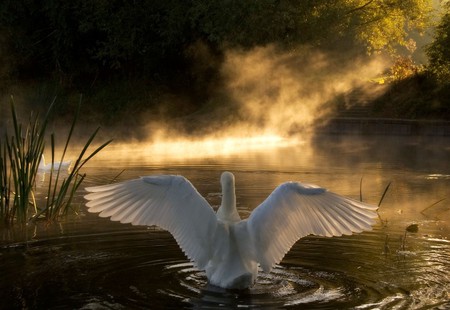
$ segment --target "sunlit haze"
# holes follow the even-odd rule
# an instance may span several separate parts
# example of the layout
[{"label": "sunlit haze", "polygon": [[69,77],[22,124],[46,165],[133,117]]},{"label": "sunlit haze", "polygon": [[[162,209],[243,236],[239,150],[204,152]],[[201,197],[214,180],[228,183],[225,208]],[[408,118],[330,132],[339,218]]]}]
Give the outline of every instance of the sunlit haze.
[{"label": "sunlit haze", "polygon": [[[326,122],[334,113],[330,103],[339,96],[344,96],[356,87],[371,85],[371,79],[382,74],[387,66],[386,62],[382,56],[365,59],[355,59],[350,65],[316,50],[305,48],[298,51],[289,53],[277,50],[273,45],[245,51],[237,50],[228,50],[220,71],[224,82],[222,90],[233,103],[224,103],[222,114],[211,116],[209,122],[203,120],[199,126],[194,119],[190,127],[199,127],[204,134],[193,134],[179,128],[174,122],[153,120],[145,127],[142,134],[145,138],[135,142],[131,139],[112,144],[105,153],[96,156],[102,157],[113,151],[114,155],[126,158],[144,156],[151,156],[153,161],[161,161],[167,159],[185,159],[227,155],[289,145],[295,143],[304,143],[314,131],[317,124]],[[369,93],[374,91],[375,87],[365,87],[363,91]]]},{"label": "sunlit haze", "polygon": [[226,89],[232,96],[246,127],[260,128],[281,134],[296,132],[306,133],[312,130],[318,119],[326,119],[334,113],[331,102],[335,102],[338,96],[347,94],[355,88],[364,86],[364,92],[368,94],[379,89],[369,82],[373,78],[381,75],[388,65],[382,56],[369,58],[356,58],[352,61],[344,60],[332,55],[328,55],[315,49],[303,48],[294,52],[282,52],[271,46],[252,49],[251,51],[240,51],[232,50],[227,53],[225,62],[222,68],[222,73],[227,82]]},{"label": "sunlit haze", "polygon": [[124,159],[127,159],[132,161],[141,158],[146,158],[146,161],[159,162],[167,160],[181,160],[222,156],[228,156],[240,153],[252,152],[264,149],[288,146],[294,144],[303,142],[298,139],[286,138],[276,135],[267,134],[265,135],[258,135],[243,137],[236,136],[220,137],[205,137],[192,139],[181,137],[177,139],[163,139],[149,143],[143,143],[113,144],[104,152],[100,152],[95,158],[100,159],[111,156]]},{"label": "sunlit haze", "polygon": [[[108,149],[118,151],[132,151],[131,157],[141,153],[150,154],[155,161],[171,158],[197,158],[233,154],[245,151],[253,151],[303,142],[310,136],[318,122],[324,122],[333,114],[329,103],[340,95],[344,95],[356,87],[369,83],[370,79],[381,74],[386,67],[383,57],[373,57],[371,61],[355,59],[351,66],[346,66],[338,59],[315,50],[309,49],[289,53],[278,51],[273,45],[246,51],[228,50],[220,72],[225,82],[222,91],[227,93],[234,104],[228,109],[223,110],[222,120],[211,119],[209,124],[205,121],[205,135],[193,135],[180,130],[171,122],[151,122],[145,129],[146,142],[135,146],[131,141],[124,145],[114,144]],[[228,122],[229,115],[238,115]],[[372,91],[370,87],[364,91]]]}]

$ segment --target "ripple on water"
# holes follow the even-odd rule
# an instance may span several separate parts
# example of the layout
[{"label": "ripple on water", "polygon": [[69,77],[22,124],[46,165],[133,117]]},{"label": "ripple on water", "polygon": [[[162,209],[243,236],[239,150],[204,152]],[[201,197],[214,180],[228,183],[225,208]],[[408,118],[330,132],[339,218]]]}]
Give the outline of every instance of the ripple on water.
[{"label": "ripple on water", "polygon": [[159,290],[160,293],[180,300],[200,308],[231,307],[257,307],[261,308],[284,307],[304,305],[310,308],[335,307],[353,307],[380,299],[381,295],[386,294],[386,289],[382,290],[376,286],[370,286],[368,282],[362,282],[343,273],[334,271],[316,270],[300,267],[290,267],[278,266],[269,273],[260,272],[255,285],[250,289],[243,291],[226,290],[207,284],[205,274],[197,270],[189,262],[165,266],[165,273],[176,279],[177,286]]},{"label": "ripple on water", "polygon": [[[3,281],[0,288],[0,298],[9,302],[15,308],[47,308],[116,309],[135,308],[139,309],[192,308],[288,308],[305,307],[309,309],[332,308],[354,308],[359,309],[420,308],[430,304],[444,308],[449,297],[444,287],[450,283],[448,278],[449,244],[447,240],[431,237],[410,237],[406,249],[415,255],[405,255],[393,250],[391,254],[383,254],[385,237],[380,230],[356,236],[337,238],[308,238],[295,245],[284,261],[269,273],[260,272],[254,287],[245,291],[226,290],[208,285],[205,273],[196,269],[186,259],[169,233],[155,230],[140,229],[96,234],[90,234],[35,241],[25,244],[17,244],[2,248],[0,253]],[[398,241],[392,237],[391,248],[400,248]]]}]

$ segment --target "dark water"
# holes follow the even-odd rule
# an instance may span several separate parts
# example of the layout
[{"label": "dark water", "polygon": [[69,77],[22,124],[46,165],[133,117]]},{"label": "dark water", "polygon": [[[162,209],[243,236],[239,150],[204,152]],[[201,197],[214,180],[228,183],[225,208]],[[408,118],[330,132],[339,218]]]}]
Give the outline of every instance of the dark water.
[{"label": "dark water", "polygon": [[[60,223],[47,225],[43,223],[28,227],[25,232],[18,230],[3,230],[0,251],[0,307],[6,309],[135,309],[196,308],[200,309],[233,308],[272,309],[280,308],[299,309],[450,309],[450,204],[450,142],[448,138],[376,137],[359,138],[355,137],[327,136],[305,143],[232,151],[221,148],[204,156],[198,145],[192,148],[170,146],[164,151],[133,146],[125,149],[113,146],[87,168],[86,186],[108,183],[124,169],[117,179],[124,180],[150,174],[181,174],[187,177],[214,207],[220,204],[220,173],[224,170],[235,172],[239,213],[245,218],[280,183],[292,179],[320,185],[340,194],[359,199],[361,177],[363,201],[377,204],[387,184],[392,182],[379,211],[380,219],[371,232],[337,238],[307,237],[296,243],[280,264],[270,274],[260,273],[255,287],[243,292],[229,291],[209,286],[204,273],[195,269],[185,257],[169,233],[155,228],[124,225],[86,213],[80,193],[80,213]],[[418,232],[408,232],[406,228],[417,223]]]}]

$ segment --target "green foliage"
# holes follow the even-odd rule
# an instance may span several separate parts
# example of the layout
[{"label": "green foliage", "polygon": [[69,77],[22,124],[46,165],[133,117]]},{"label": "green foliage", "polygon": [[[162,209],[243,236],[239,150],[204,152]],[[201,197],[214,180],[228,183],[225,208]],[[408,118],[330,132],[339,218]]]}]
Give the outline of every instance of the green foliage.
[{"label": "green foliage", "polygon": [[429,62],[428,69],[437,79],[439,83],[450,85],[450,2],[445,3],[444,11],[445,13],[442,17],[440,22],[435,30],[433,42],[428,46],[427,50],[427,54],[429,58]]},{"label": "green foliage", "polygon": [[44,73],[56,73],[66,83],[93,83],[96,79],[112,72],[133,75],[159,76],[167,74],[173,76],[189,67],[191,60],[185,50],[197,42],[203,42],[220,56],[222,50],[230,46],[249,47],[274,43],[293,49],[302,44],[334,49],[338,46],[345,50],[349,45],[362,44],[371,52],[384,49],[395,50],[397,45],[411,46],[407,33],[412,28],[423,29],[427,21],[431,0],[317,0],[313,1],[279,0],[246,1],[236,0],[169,0],[165,1],[143,0],[139,1],[101,0],[49,0],[44,2],[29,0],[5,0],[0,3],[0,34],[10,53],[15,55],[14,64],[16,75],[40,75]]},{"label": "green foliage", "polygon": [[394,50],[396,45],[411,46],[407,31],[414,29],[425,30],[431,8],[431,1],[423,0],[391,0],[375,1],[371,0],[297,1],[275,1],[271,0],[259,1],[203,1],[199,0],[193,2],[192,19],[196,24],[196,29],[205,35],[206,39],[220,44],[226,42],[232,45],[251,46],[272,43],[279,43],[289,46],[295,46],[299,44],[325,45],[330,43],[337,44],[342,43],[344,37],[350,37],[351,41],[356,39],[364,43],[369,51],[378,51],[384,49]]},{"label": "green foliage", "polygon": [[353,7],[350,12],[349,17],[355,31],[355,36],[365,43],[369,52],[374,52],[386,49],[393,53],[398,45],[404,46],[411,50],[415,49],[415,42],[410,38],[408,38],[408,32],[414,29],[421,31],[425,30],[430,20],[431,6],[432,2],[427,0],[383,0],[379,1],[369,0],[358,0],[354,1],[347,1]]},{"label": "green foliage", "polygon": [[[50,179],[45,206],[37,205],[34,193],[35,181],[41,157],[44,152],[47,123],[54,106],[54,101],[46,114],[43,122],[40,122],[38,116],[30,118],[29,122],[25,128],[18,121],[13,101],[11,101],[11,114],[13,122],[13,129],[14,135],[10,137],[6,132],[4,140],[0,140],[0,218],[5,225],[9,225],[15,222],[25,224],[31,219],[38,219],[42,217],[49,221],[57,219],[69,211],[76,191],[81,184],[85,176],[80,173],[81,167],[112,141],[104,143],[87,156],[85,156],[88,149],[97,133],[98,129],[91,135],[81,151],[70,172],[66,176],[61,170],[61,166],[50,172]],[[61,162],[63,161],[71,139],[79,111],[78,110],[70,129],[61,158]],[[55,141],[53,133],[51,139],[52,169],[54,165]],[[31,208],[34,215],[29,215]]]},{"label": "green foliage", "polygon": [[5,138],[0,145],[0,159],[1,163],[0,172],[0,214],[5,223],[13,222],[14,217],[23,224],[27,219],[30,202],[35,205],[33,193],[33,189],[40,159],[44,149],[44,137],[47,121],[40,123],[37,117],[30,118],[28,125],[24,128],[18,121],[13,102],[11,102],[11,106],[14,135],[10,139],[6,132]]},{"label": "green foliage", "polygon": [[[56,170],[56,177],[53,178],[54,171],[51,169],[50,173],[46,205],[39,213],[35,214],[34,218],[38,218],[44,213],[46,220],[56,220],[59,216],[67,214],[70,209],[74,196],[74,195],[84,179],[86,174],[80,174],[80,169],[93,157],[101,150],[111,142],[109,140],[94,150],[91,154],[84,158],[88,149],[98,132],[99,128],[97,128],[93,133],[85,144],[67,176],[61,180],[61,165]],[[72,123],[63,151],[61,158],[61,162],[63,162],[71,139],[80,110],[81,104],[81,99],[77,111]],[[52,166],[54,162],[55,141],[54,134],[51,134],[51,140]]]}]

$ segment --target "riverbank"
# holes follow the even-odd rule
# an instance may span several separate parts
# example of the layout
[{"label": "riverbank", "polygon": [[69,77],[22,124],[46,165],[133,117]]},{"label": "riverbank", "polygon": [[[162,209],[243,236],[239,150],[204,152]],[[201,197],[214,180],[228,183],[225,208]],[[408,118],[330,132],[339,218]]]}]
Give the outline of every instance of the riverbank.
[{"label": "riverbank", "polygon": [[438,120],[417,120],[401,119],[379,118],[338,117],[329,120],[323,125],[316,128],[316,133],[331,134],[369,135],[395,135],[410,136],[414,135],[429,136],[443,136],[450,137],[450,121]]},{"label": "riverbank", "polygon": [[[146,140],[154,129],[196,136],[203,135],[248,121],[240,106],[224,93],[205,99],[170,92],[167,88],[141,80],[128,80],[125,84],[118,80],[110,83],[103,83],[83,94],[81,111],[78,128],[82,136],[87,130],[88,134],[99,126],[103,128],[100,133],[107,139]],[[410,81],[401,92],[397,84],[397,92],[388,90],[389,97],[368,96],[363,90],[356,90],[337,98],[333,104],[332,112],[313,122],[314,126],[303,129],[320,134],[390,135],[450,136],[450,116],[447,107],[449,103],[445,96],[422,100],[420,105],[412,99],[422,98],[412,90],[415,84]],[[0,132],[4,131],[10,122],[10,95],[14,96],[18,115],[25,119],[29,117],[31,111],[44,115],[49,103],[56,99],[54,120],[50,123],[52,128],[58,128],[59,133],[64,132],[65,125],[71,121],[81,96],[77,90],[63,87],[54,80],[40,80],[33,83],[7,83],[1,91],[0,118]],[[268,112],[261,109],[259,119],[264,119]],[[251,126],[265,125],[252,123]],[[372,88],[376,85],[370,84]]]}]

